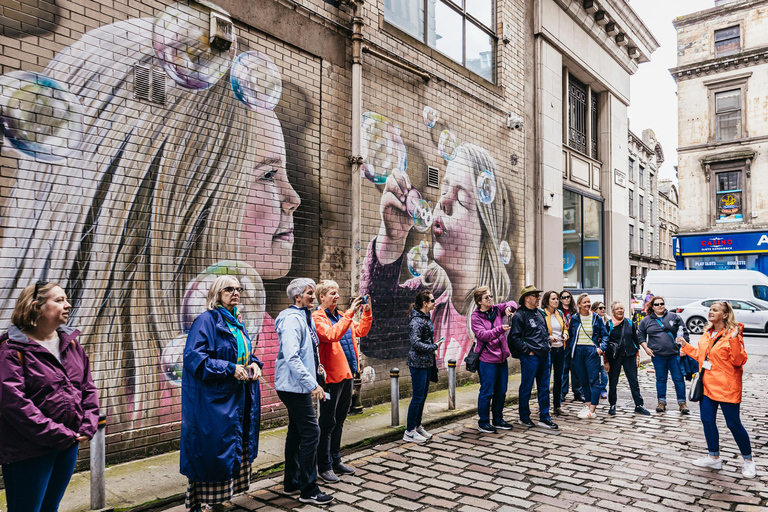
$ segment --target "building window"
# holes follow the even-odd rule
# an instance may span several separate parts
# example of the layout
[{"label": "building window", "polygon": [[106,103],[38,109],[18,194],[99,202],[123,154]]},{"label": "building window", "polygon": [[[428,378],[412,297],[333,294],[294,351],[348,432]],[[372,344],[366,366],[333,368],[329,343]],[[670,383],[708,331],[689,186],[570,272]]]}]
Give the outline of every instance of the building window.
[{"label": "building window", "polygon": [[603,287],[603,206],[602,202],[590,198],[569,190],[564,190],[563,207],[563,260],[564,288],[594,289]]},{"label": "building window", "polygon": [[495,0],[385,0],[385,20],[417,39],[436,49],[451,59],[461,64],[489,81],[494,81],[496,41],[494,26]]},{"label": "building window", "polygon": [[629,190],[629,215],[630,217],[634,217],[634,192],[633,190]]},{"label": "building window", "polygon": [[653,236],[653,232],[649,232],[650,253],[650,256],[653,257],[654,255],[654,247]]},{"label": "building window", "polygon": [[634,182],[634,161],[631,157],[628,160],[628,172],[629,180],[630,182]]},{"label": "building window", "polygon": [[644,221],[644,199],[643,195],[639,195],[639,219],[640,221]]},{"label": "building window", "polygon": [[740,26],[733,26],[723,29],[715,30],[714,34],[715,38],[715,57],[720,57],[735,54],[740,52]]},{"label": "building window", "polygon": [[592,91],[591,98],[591,155],[594,159],[598,160],[598,128],[597,95]]},{"label": "building window", "polygon": [[638,168],[638,186],[641,188],[645,187],[644,186],[644,172],[645,168],[641,163]]},{"label": "building window", "polygon": [[573,149],[583,154],[588,155],[587,138],[587,86],[572,75],[569,74],[568,87],[568,145]]},{"label": "building window", "polygon": [[653,201],[653,197],[649,197],[649,223],[652,227],[654,224],[654,214]]},{"label": "building window", "polygon": [[715,119],[716,141],[726,141],[735,139],[741,137],[741,89],[735,89],[726,91],[715,93]]},{"label": "building window", "polygon": [[630,225],[629,228],[629,250],[630,252],[634,252],[634,226]]},{"label": "building window", "polygon": [[639,249],[640,254],[644,254],[644,229],[640,228],[639,231],[639,235],[640,251]]},{"label": "building window", "polygon": [[730,171],[728,172],[721,172],[716,174],[716,205],[717,211],[716,218],[716,222],[720,223],[731,222],[743,222],[742,199],[742,175],[741,171]]}]

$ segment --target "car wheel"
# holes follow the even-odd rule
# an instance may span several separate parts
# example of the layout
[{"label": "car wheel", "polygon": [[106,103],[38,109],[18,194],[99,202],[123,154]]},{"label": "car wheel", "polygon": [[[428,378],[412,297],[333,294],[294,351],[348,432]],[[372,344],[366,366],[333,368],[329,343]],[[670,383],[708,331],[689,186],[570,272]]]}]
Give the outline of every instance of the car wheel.
[{"label": "car wheel", "polygon": [[701,317],[695,316],[697,317],[692,317],[688,320],[686,324],[689,331],[694,334],[700,334],[704,331],[704,327],[707,323],[705,319]]},{"label": "car wheel", "polygon": [[768,323],[766,323],[764,331],[766,333],[768,333]]}]

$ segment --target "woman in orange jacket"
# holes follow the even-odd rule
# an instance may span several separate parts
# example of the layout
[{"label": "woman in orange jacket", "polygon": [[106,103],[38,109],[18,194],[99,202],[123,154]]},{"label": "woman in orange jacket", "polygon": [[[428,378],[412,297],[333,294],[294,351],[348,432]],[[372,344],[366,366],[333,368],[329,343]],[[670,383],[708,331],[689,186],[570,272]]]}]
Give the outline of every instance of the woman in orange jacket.
[{"label": "woman in orange jacket", "polygon": [[[342,314],[337,308],[339,297],[339,286],[334,280],[324,280],[316,287],[316,294],[320,302],[320,307],[312,313],[319,340],[319,359],[326,372],[326,384],[325,389],[331,397],[320,403],[320,415],[318,423],[321,430],[318,451],[318,475],[327,483],[339,483],[339,475],[351,475],[355,472],[354,468],[344,465],[341,460],[340,449],[343,425],[349,409],[352,395],[353,377],[359,370],[359,359],[358,338],[367,335],[371,327],[372,317],[371,307],[366,297],[359,297],[354,300],[350,308]],[[362,307],[362,312],[359,323],[354,321],[354,316]]]},{"label": "woman in orange jacket", "polygon": [[700,404],[700,414],[709,454],[692,462],[695,466],[716,469],[722,468],[719,450],[719,434],[716,424],[716,417],[718,406],[722,410],[727,426],[732,433],[744,460],[742,474],[745,478],[754,478],[756,471],[749,436],[741,422],[739,413],[742,391],[742,381],[743,367],[748,358],[744,345],[742,333],[744,325],[736,322],[732,308],[728,302],[713,302],[708,315],[709,323],[698,343],[698,347],[694,347],[681,338],[676,338],[681,344],[683,352],[698,361],[700,373],[704,368],[702,379],[704,395]]}]

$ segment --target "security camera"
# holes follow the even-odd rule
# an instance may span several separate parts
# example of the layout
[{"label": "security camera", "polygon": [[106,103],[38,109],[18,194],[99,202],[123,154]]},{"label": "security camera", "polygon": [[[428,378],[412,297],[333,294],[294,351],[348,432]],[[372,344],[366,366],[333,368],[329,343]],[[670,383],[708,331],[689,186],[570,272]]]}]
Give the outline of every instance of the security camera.
[{"label": "security camera", "polygon": [[507,120],[507,128],[515,130],[523,130],[524,126],[524,121],[522,117],[518,115],[513,113],[509,113]]}]

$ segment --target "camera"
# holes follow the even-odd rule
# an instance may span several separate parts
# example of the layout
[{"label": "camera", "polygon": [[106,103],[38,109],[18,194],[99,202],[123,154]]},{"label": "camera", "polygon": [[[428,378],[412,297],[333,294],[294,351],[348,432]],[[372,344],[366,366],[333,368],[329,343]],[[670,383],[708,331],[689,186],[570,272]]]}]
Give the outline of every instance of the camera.
[{"label": "camera", "polygon": [[361,295],[360,297],[360,301],[362,305],[364,305],[368,304],[369,298],[369,296],[367,295]]}]

